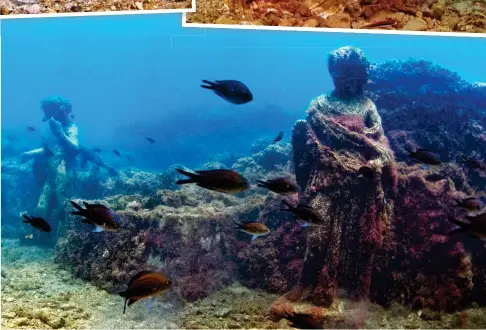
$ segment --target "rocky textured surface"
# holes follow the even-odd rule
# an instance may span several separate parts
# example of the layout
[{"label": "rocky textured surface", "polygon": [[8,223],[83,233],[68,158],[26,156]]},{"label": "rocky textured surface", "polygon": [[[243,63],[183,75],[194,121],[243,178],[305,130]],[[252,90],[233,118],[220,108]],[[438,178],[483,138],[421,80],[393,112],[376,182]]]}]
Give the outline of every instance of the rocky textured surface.
[{"label": "rocky textured surface", "polygon": [[161,0],[139,1],[98,0],[90,1],[81,0],[77,1],[61,0],[63,1],[43,0],[0,0],[0,9],[1,15],[30,14],[63,13],[88,12],[113,11],[144,10],[182,9],[192,8],[192,4],[191,0]]},{"label": "rocky textured surface", "polygon": [[[446,233],[454,227],[447,221],[448,215],[463,215],[454,205],[454,199],[472,195],[482,196],[484,184],[478,171],[466,169],[457,163],[457,155],[463,152],[469,156],[473,145],[478,155],[485,154],[480,145],[484,127],[484,105],[480,99],[483,92],[480,85],[467,83],[448,71],[425,62],[401,63],[393,62],[374,67],[371,71],[373,84],[366,87],[366,94],[375,100],[386,128],[391,128],[391,145],[401,160],[405,160],[403,149],[408,146],[432,147],[443,157],[444,164],[430,168],[424,168],[417,164],[395,161],[384,137],[376,142],[382,131],[373,140],[366,136],[366,130],[354,120],[334,120],[329,119],[339,113],[357,115],[355,101],[340,107],[332,105],[342,103],[328,95],[321,96],[312,102],[307,113],[307,120],[296,122],[293,135],[293,145],[297,179],[313,206],[317,208],[326,220],[326,225],[310,232],[307,242],[307,250],[311,257],[306,257],[299,285],[282,299],[292,308],[310,302],[319,306],[331,306],[340,288],[344,289],[350,298],[368,297],[384,306],[389,306],[395,301],[416,309],[429,309],[437,311],[457,311],[474,303],[484,303],[484,275],[486,252],[483,242],[458,236],[448,239]],[[356,171],[361,162],[375,158],[382,167],[373,183],[358,180]],[[427,175],[434,172],[444,174],[446,179],[433,182],[427,180]],[[461,130],[457,122],[467,127],[475,126],[474,134]],[[349,51],[349,47],[331,53],[331,58]],[[418,113],[428,113],[429,109],[433,113],[428,120]],[[317,308],[318,314],[329,315],[325,309]],[[346,60],[350,68],[360,62]],[[404,104],[415,104],[405,111]],[[343,70],[358,74],[361,70]],[[286,289],[288,281],[282,285],[282,292]],[[398,127],[402,130],[399,134],[393,128]],[[454,121],[455,116],[467,116]],[[354,59],[361,58],[356,51]],[[449,89],[454,96],[448,97]],[[394,87],[388,82],[393,79]]]},{"label": "rocky textured surface", "polygon": [[[305,1],[291,0],[278,1],[270,0],[249,1],[233,0],[199,0],[197,13],[187,13],[187,22],[194,23],[229,24],[280,26],[293,26],[319,28],[380,29],[392,29],[412,31],[463,32],[486,33],[486,6],[484,2],[468,0],[461,1],[447,0],[435,0],[431,1],[415,0],[397,0],[391,1],[381,0],[361,1],[349,0],[345,1],[335,0],[326,0],[322,1],[314,0]],[[378,27],[369,25],[378,23]]]},{"label": "rocky textured surface", "polygon": [[[159,204],[151,209],[144,209],[144,202],[139,200],[142,208],[136,211],[132,209],[118,211],[122,221],[122,230],[115,232],[91,233],[90,227],[80,223],[80,218],[76,219],[68,215],[68,230],[59,241],[56,251],[56,260],[69,268],[79,277],[90,281],[112,292],[119,289],[137,272],[143,269],[155,269],[165,272],[174,282],[173,294],[183,300],[192,301],[207,295],[229,284],[234,278],[236,266],[232,258],[236,252],[234,224],[230,220],[253,220],[263,202],[263,197],[254,196],[242,199],[213,192],[194,186],[187,186],[177,191],[166,190],[158,192]],[[121,199],[114,197],[103,201],[115,210],[120,208],[125,209],[130,198]]]}]

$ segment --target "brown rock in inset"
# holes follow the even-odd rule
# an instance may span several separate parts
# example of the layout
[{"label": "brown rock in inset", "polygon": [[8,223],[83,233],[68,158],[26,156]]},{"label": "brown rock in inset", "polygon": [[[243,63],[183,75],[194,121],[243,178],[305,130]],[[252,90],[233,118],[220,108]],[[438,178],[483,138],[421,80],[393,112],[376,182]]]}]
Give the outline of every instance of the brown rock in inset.
[{"label": "brown rock in inset", "polygon": [[418,18],[414,18],[406,23],[403,27],[403,30],[414,31],[426,31],[427,29],[427,22],[426,22],[423,20]]},{"label": "brown rock in inset", "polygon": [[352,20],[350,15],[346,13],[340,13],[331,16],[323,20],[323,26],[327,27],[336,28],[350,28],[351,26],[351,22]]}]

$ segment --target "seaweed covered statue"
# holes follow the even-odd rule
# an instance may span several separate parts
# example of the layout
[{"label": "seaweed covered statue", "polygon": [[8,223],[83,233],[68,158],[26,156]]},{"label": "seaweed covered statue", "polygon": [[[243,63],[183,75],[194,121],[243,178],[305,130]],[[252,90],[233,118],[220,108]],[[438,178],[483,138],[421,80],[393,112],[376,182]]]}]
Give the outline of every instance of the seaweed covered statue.
[{"label": "seaweed covered statue", "polygon": [[50,133],[45,139],[42,147],[21,154],[21,162],[33,160],[33,172],[35,180],[41,190],[36,209],[34,214],[50,220],[55,234],[58,221],[63,218],[63,212],[66,199],[71,197],[75,194],[76,171],[83,164],[90,162],[97,168],[104,168],[112,175],[117,174],[115,170],[104,163],[97,154],[80,146],[78,140],[78,126],[73,122],[72,105],[68,99],[59,96],[47,98],[41,101],[41,108],[44,114],[43,122],[48,122]]},{"label": "seaweed covered statue", "polygon": [[364,95],[370,64],[361,50],[351,47],[343,47],[330,52],[328,60],[328,68],[335,87],[331,93],[321,95],[310,102],[306,120],[300,120],[294,126],[292,140],[296,178],[300,186],[305,188],[307,203],[318,211],[325,220],[325,224],[309,233],[306,256],[299,284],[293,291],[293,299],[307,299],[318,305],[330,306],[339,288],[345,289],[349,295],[358,298],[366,297],[369,292],[371,280],[378,257],[377,253],[387,241],[390,233],[390,223],[393,212],[393,198],[397,183],[397,177],[393,154],[388,145],[375,104]]}]

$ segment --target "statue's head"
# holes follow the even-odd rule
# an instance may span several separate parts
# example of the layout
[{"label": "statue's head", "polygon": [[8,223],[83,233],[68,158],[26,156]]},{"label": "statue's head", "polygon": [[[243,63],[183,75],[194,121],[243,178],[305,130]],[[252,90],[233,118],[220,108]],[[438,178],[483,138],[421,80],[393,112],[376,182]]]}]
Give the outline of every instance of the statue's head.
[{"label": "statue's head", "polygon": [[336,49],[329,54],[328,65],[329,72],[332,77],[335,87],[334,93],[338,98],[349,99],[362,96],[364,87],[368,80],[370,63],[366,58],[361,50],[350,46],[347,46]]},{"label": "statue's head", "polygon": [[43,122],[47,121],[52,118],[58,121],[62,124],[65,125],[71,122],[73,118],[72,111],[72,105],[69,99],[59,96],[52,97],[46,98],[41,101],[41,107],[44,113]]}]

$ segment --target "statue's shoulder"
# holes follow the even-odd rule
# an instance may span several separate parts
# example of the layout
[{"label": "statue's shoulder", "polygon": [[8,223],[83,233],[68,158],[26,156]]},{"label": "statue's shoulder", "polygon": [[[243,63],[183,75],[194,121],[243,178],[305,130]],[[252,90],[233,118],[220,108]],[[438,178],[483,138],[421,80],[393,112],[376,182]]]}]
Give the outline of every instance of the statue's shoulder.
[{"label": "statue's shoulder", "polygon": [[325,94],[323,94],[318,96],[312,100],[311,101],[309,105],[309,110],[313,109],[315,110],[319,110],[321,111],[327,108],[330,101],[329,95]]}]

